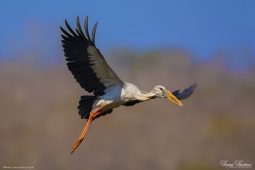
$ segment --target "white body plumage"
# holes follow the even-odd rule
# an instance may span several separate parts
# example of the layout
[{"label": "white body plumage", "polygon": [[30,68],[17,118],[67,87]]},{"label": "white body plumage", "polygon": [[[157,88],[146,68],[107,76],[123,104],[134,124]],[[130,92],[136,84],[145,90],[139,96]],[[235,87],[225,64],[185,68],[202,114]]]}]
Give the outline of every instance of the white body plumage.
[{"label": "white body plumage", "polygon": [[[140,91],[134,84],[130,83],[124,82],[123,87],[121,86],[116,86],[109,91],[105,94],[101,96],[98,96],[98,100],[95,100],[95,101],[92,107],[92,112],[103,105],[105,105],[101,112],[103,112],[110,109],[118,107],[128,102],[134,101],[139,99],[140,98],[136,96],[143,93],[140,92]],[[147,99],[145,98],[144,98],[145,100]]]}]

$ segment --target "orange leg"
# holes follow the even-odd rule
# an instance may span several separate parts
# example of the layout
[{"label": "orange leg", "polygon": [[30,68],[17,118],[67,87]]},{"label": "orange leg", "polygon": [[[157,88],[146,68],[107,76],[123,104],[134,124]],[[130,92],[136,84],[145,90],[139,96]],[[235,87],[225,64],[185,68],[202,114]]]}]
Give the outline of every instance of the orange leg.
[{"label": "orange leg", "polygon": [[95,112],[90,113],[90,115],[84,129],[82,133],[78,139],[73,145],[71,148],[71,155],[80,144],[83,140],[90,125],[95,117],[100,114],[100,110],[106,105],[104,105],[100,107],[94,111]]}]

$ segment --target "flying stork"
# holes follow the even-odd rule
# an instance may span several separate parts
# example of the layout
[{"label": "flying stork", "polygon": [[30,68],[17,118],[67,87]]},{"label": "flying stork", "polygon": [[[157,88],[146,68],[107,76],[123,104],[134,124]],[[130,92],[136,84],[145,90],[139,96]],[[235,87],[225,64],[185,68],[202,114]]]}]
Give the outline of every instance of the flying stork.
[{"label": "flying stork", "polygon": [[132,106],[141,102],[156,98],[167,98],[176,105],[183,106],[179,100],[187,99],[194,91],[197,85],[195,84],[186,89],[181,93],[177,90],[171,93],[164,86],[158,85],[156,86],[149,92],[140,91],[135,85],[121,80],[111,68],[110,68],[105,59],[95,45],[95,35],[98,22],[93,27],[91,38],[88,29],[88,16],[86,17],[84,25],[85,33],[82,31],[78,15],[76,22],[77,27],[75,31],[71,28],[65,19],[65,24],[69,32],[61,27],[60,28],[63,33],[62,35],[62,44],[67,65],[69,69],[80,86],[88,92],[95,95],[82,95],[78,105],[79,114],[82,119],[87,119],[87,122],[83,131],[78,139],[71,148],[71,153],[73,153],[83,140],[86,133],[92,121],[101,116],[111,113],[113,109],[123,105],[128,106]]}]

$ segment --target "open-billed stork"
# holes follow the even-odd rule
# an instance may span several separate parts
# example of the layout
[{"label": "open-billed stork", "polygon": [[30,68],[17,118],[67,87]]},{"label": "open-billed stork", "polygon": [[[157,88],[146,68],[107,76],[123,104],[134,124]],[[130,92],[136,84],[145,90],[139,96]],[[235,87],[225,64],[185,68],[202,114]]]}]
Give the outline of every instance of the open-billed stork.
[{"label": "open-billed stork", "polygon": [[197,85],[195,84],[186,89],[181,93],[177,90],[171,93],[164,86],[158,85],[153,88],[151,92],[140,91],[134,84],[123,82],[109,66],[100,52],[96,47],[95,42],[95,35],[97,26],[97,22],[93,28],[91,38],[88,31],[88,17],[86,17],[84,26],[85,32],[84,34],[80,25],[79,16],[76,20],[77,28],[75,33],[65,19],[65,24],[69,32],[68,32],[61,27],[60,28],[63,33],[62,38],[62,44],[67,65],[69,69],[80,86],[90,93],[93,92],[94,95],[82,95],[78,105],[79,114],[82,119],[87,119],[87,122],[83,131],[79,138],[73,145],[71,149],[71,154],[78,147],[83,140],[88,129],[93,120],[101,116],[111,113],[113,109],[122,105],[128,106],[132,106],[137,103],[156,98],[167,98],[176,105],[183,106],[179,100],[187,99],[194,91]]}]

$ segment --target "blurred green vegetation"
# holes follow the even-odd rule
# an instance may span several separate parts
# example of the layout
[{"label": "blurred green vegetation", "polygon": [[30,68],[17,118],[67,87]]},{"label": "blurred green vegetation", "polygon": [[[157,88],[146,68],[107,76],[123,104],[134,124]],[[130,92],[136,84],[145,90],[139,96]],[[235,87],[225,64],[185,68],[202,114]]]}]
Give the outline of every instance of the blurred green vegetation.
[{"label": "blurred green vegetation", "polygon": [[231,161],[240,160],[255,165],[254,159],[255,155],[255,116],[254,112],[255,108],[255,68],[246,66],[238,71],[230,69],[223,55],[216,56],[211,60],[203,62],[195,60],[190,52],[171,49],[161,49],[144,52],[137,52],[122,49],[110,52],[104,56],[109,64],[122,80],[136,84],[141,90],[149,91],[156,85],[160,84],[172,91],[178,89],[182,90],[195,83],[199,85],[192,96],[183,102],[184,107],[179,107],[163,99],[148,101],[132,107],[123,107],[115,109],[113,113],[94,121],[85,139],[72,156],[68,150],[81,132],[85,124],[86,120],[81,120],[77,112],[78,103],[80,96],[86,94],[75,81],[65,65],[64,61],[58,65],[38,69],[33,61],[27,60],[0,64],[0,100],[1,116],[0,133],[1,137],[0,150],[0,160],[2,166],[32,166],[36,169],[110,169],[177,169],[181,170],[218,169],[226,169],[220,166],[220,160],[227,160]]}]

